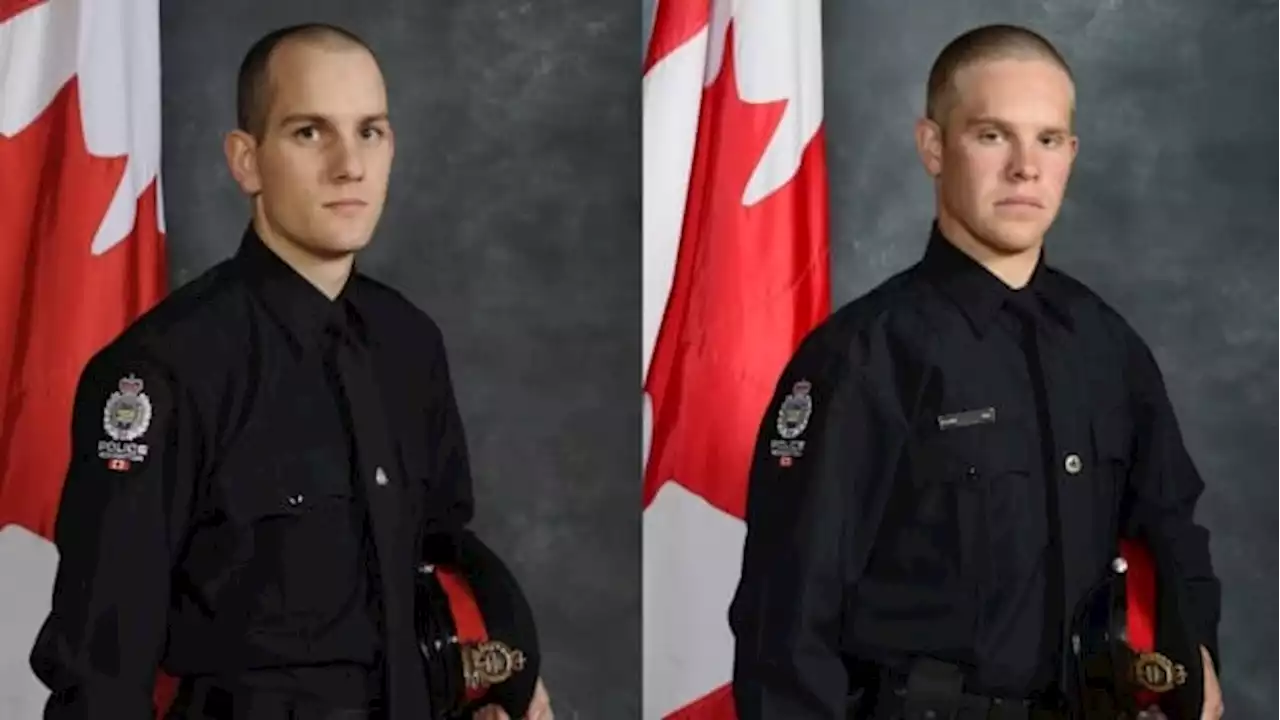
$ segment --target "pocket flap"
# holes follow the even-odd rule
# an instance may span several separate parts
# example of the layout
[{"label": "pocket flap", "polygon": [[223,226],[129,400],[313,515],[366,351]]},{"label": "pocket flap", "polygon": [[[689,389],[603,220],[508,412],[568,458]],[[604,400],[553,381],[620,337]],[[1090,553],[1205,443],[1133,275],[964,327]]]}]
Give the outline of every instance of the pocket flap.
[{"label": "pocket flap", "polygon": [[281,458],[264,465],[257,471],[233,480],[226,489],[229,504],[239,512],[250,517],[266,517],[278,515],[294,515],[307,512],[319,503],[337,500],[349,500],[354,496],[349,465],[337,462],[329,453],[318,452]]},{"label": "pocket flap", "polygon": [[1031,472],[1036,461],[1027,443],[1020,441],[1020,430],[1006,425],[986,424],[940,430],[936,426],[921,433],[916,440],[913,460],[927,476],[942,480],[959,481],[972,476],[999,476]]}]

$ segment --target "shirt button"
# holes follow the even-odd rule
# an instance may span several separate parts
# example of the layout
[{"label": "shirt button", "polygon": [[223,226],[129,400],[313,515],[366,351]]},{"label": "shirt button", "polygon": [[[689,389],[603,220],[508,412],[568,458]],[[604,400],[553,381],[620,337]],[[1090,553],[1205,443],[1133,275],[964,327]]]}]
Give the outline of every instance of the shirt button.
[{"label": "shirt button", "polygon": [[1082,462],[1080,456],[1074,453],[1071,453],[1066,456],[1064,463],[1064,467],[1067,473],[1071,475],[1076,475],[1082,470]]},{"label": "shirt button", "polygon": [[380,486],[384,486],[388,484],[389,480],[387,475],[382,467],[378,467],[375,472],[375,482]]}]

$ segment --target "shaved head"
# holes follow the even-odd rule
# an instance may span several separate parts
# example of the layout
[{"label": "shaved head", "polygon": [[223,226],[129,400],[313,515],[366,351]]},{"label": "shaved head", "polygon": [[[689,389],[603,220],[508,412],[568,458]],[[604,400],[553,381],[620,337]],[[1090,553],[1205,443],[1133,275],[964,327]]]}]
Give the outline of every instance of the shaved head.
[{"label": "shaved head", "polygon": [[270,106],[272,89],[270,62],[275,51],[283,45],[295,43],[327,49],[359,49],[374,55],[369,46],[360,38],[353,33],[337,26],[319,23],[310,23],[282,28],[272,32],[257,41],[247,53],[240,67],[237,85],[237,127],[260,140],[263,134]]},{"label": "shaved head", "polygon": [[1000,60],[1040,60],[1052,63],[1072,79],[1071,70],[1062,56],[1048,40],[1034,31],[1014,25],[995,24],[976,28],[957,37],[941,51],[930,71],[927,88],[926,117],[944,127],[951,109],[955,106],[958,92],[956,77],[962,70],[977,63]]},{"label": "shaved head", "polygon": [[328,25],[308,24],[276,30],[254,44],[242,64],[238,83],[237,128],[227,134],[223,148],[233,177],[253,206],[253,224],[264,243],[296,268],[307,268],[307,277],[333,297],[349,273],[355,253],[369,244],[385,202],[394,147],[386,87],[376,56],[361,40],[348,31]]},{"label": "shaved head", "polygon": [[971,30],[951,41],[939,54],[929,75],[926,116],[916,121],[916,146],[935,187],[938,226],[948,239],[1015,288],[1025,283],[1036,263],[1044,237],[1060,209],[1078,147],[1074,130],[1075,88],[1071,72],[1061,55],[1045,38],[1030,30],[1012,25],[990,25]]}]

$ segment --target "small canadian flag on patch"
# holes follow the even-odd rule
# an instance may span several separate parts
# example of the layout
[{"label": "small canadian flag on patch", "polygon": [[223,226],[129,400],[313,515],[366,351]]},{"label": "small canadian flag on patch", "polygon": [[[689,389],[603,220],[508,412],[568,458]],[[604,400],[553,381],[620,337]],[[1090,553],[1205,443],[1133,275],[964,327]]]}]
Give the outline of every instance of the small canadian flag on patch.
[{"label": "small canadian flag on patch", "polygon": [[115,471],[125,471],[129,469],[131,465],[130,461],[126,459],[112,459],[108,461],[108,469]]}]

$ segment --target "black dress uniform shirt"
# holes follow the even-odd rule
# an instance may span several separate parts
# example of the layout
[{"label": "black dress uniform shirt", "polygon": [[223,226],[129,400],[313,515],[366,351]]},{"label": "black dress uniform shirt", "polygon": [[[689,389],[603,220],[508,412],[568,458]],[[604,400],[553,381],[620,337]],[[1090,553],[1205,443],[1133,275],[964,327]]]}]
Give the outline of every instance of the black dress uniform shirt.
[{"label": "black dress uniform shirt", "polygon": [[[310,667],[384,668],[393,717],[427,717],[426,691],[413,641],[412,594],[415,552],[431,534],[458,534],[473,516],[469,463],[440,332],[432,320],[391,289],[356,273],[333,302],[271,252],[250,228],[237,254],[175,292],[89,361],[76,392],[72,454],[54,537],[61,556],[50,615],[38,635],[31,666],[52,691],[45,718],[140,720],[153,717],[151,693],[158,666],[179,677],[213,676],[231,683],[272,685],[340,703],[348,690]],[[363,380],[343,387],[334,354],[343,343],[366,364]],[[382,442],[357,454],[355,424],[369,426],[371,413]]]},{"label": "black dress uniform shirt", "polygon": [[734,693],[741,719],[843,718],[851,683],[847,670],[859,661],[899,667],[912,656],[930,656],[967,668],[969,690],[997,696],[1031,696],[1054,685],[1060,671],[1064,618],[1117,555],[1120,534],[1140,536],[1169,549],[1182,569],[1193,617],[1189,632],[1216,657],[1219,591],[1209,558],[1207,532],[1192,521],[1202,482],[1186,452],[1153,355],[1127,323],[1085,286],[1040,261],[1027,287],[1014,291],[942,237],[935,225],[923,260],[838,311],[806,338],[784,371],[760,431],[750,480],[743,568],[729,617],[736,636]]}]

